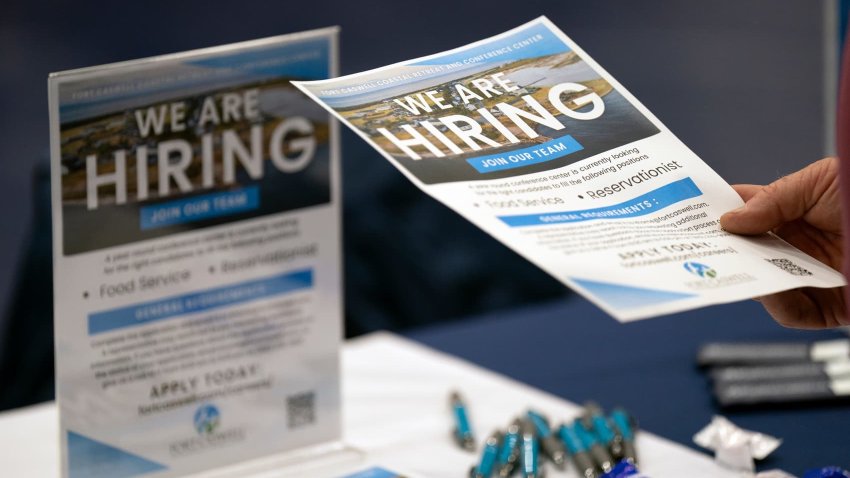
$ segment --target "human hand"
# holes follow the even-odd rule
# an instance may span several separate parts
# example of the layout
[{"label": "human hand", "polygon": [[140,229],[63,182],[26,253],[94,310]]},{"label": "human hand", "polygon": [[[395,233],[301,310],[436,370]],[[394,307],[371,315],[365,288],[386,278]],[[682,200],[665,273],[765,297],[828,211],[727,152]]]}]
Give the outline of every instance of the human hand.
[{"label": "human hand", "polygon": [[[721,228],[731,233],[747,235],[757,235],[772,231],[787,242],[836,270],[841,270],[843,254],[843,239],[838,170],[838,160],[834,158],[825,158],[766,186],[742,184],[732,186],[745,202],[744,207],[725,213],[720,219]],[[775,320],[784,326],[798,328],[820,328],[850,325],[845,308],[844,288],[800,288],[757,298]]]}]

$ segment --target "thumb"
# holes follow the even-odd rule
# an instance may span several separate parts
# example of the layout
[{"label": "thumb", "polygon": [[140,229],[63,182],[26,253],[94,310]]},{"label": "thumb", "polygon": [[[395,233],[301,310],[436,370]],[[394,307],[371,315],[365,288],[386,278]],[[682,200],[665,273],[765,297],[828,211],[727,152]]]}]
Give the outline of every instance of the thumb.
[{"label": "thumb", "polygon": [[720,219],[721,227],[731,233],[752,235],[765,233],[774,229],[785,223],[801,218],[817,202],[818,176],[817,171],[821,165],[815,163],[801,170],[780,179],[754,192],[750,189],[751,196],[742,207],[726,213]]}]

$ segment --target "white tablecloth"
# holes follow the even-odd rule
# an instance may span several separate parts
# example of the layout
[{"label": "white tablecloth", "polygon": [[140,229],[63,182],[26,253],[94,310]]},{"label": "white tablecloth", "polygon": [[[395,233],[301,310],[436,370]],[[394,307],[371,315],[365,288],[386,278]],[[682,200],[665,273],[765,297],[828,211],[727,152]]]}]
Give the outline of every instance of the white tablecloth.
[{"label": "white tablecloth", "polygon": [[[531,407],[546,413],[555,423],[575,417],[580,410],[577,405],[450,356],[388,333],[376,333],[346,342],[343,351],[343,396],[346,451],[324,454],[320,466],[306,462],[293,465],[291,454],[278,462],[289,463],[285,469],[275,464],[276,457],[207,474],[217,476],[285,477],[302,476],[339,476],[375,465],[419,477],[442,478],[465,478],[477,455],[460,450],[450,438],[451,420],[447,400],[450,390],[459,390],[467,400],[472,424],[480,440],[497,428],[504,427],[516,415]],[[17,478],[59,476],[57,409],[53,402],[0,414],[0,475]],[[641,431],[637,443],[643,472],[655,478],[722,478],[740,476],[715,465],[710,457],[646,432]],[[549,466],[547,477],[577,477],[574,471],[557,472]]]}]

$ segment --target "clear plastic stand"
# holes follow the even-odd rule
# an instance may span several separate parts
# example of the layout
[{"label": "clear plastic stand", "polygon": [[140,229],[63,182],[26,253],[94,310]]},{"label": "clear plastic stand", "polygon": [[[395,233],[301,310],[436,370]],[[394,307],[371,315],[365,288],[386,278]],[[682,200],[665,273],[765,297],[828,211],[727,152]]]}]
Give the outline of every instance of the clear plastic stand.
[{"label": "clear plastic stand", "polygon": [[271,455],[238,463],[233,465],[190,475],[189,478],[280,478],[287,477],[336,478],[348,473],[365,460],[365,453],[340,441],[336,441],[298,449]]}]

